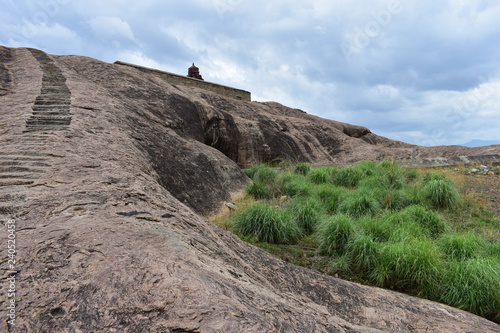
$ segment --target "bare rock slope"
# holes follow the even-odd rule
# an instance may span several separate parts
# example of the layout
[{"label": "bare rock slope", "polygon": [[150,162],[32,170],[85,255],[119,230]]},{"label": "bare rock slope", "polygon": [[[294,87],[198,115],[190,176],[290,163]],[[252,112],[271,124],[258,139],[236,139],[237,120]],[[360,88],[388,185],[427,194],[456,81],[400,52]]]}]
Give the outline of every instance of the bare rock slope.
[{"label": "bare rock slope", "polygon": [[[482,318],[441,304],[344,281],[283,262],[241,241],[231,234],[214,226],[200,215],[214,210],[248,181],[239,168],[260,160],[282,157],[319,163],[346,162],[369,158],[408,158],[415,147],[376,136],[365,128],[320,119],[274,103],[239,102],[201,90],[174,86],[131,68],[76,56],[51,56],[37,50],[0,48],[0,211],[2,224],[12,216],[16,221],[17,266],[15,327],[5,322],[7,301],[2,290],[0,331],[11,332],[475,332],[500,332],[499,326]],[[2,289],[7,277],[7,258],[2,255]],[[477,151],[462,151],[473,156]]]}]

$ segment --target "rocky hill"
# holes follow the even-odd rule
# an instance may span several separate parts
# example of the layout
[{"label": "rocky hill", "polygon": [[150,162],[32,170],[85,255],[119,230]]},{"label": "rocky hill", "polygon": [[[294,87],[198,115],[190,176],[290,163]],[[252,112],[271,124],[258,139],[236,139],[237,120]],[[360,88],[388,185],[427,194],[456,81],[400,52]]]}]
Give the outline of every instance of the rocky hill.
[{"label": "rocky hill", "polygon": [[[499,154],[500,146],[476,148],[452,147],[423,148],[377,136],[365,128],[323,119],[274,103],[243,102],[223,97],[201,89],[173,85],[128,66],[106,63],[80,56],[53,56],[34,49],[0,47],[0,213],[3,226],[2,247],[6,249],[7,221],[15,221],[16,263],[12,268],[2,249],[2,288],[15,276],[15,327],[2,319],[0,331],[11,332],[462,332],[500,332],[499,326],[480,317],[440,304],[334,278],[283,262],[209,223],[202,215],[216,210],[248,181],[240,168],[261,161],[283,158],[320,164],[345,163],[368,159],[410,159],[418,149],[418,157]],[[0,310],[2,318],[8,318],[8,299],[2,291]]]}]

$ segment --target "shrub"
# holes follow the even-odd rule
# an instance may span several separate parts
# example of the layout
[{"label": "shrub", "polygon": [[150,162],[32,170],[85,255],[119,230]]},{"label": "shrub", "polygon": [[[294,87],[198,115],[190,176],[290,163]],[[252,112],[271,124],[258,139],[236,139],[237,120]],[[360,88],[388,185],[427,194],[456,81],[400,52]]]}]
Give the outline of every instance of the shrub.
[{"label": "shrub", "polygon": [[428,210],[421,206],[417,205],[412,206],[408,207],[402,212],[409,215],[409,218],[417,223],[426,230],[427,234],[432,237],[436,238],[445,231],[445,225],[440,216],[434,211]]},{"label": "shrub", "polygon": [[294,171],[294,173],[305,176],[311,171],[311,167],[306,163],[299,163],[295,166]]},{"label": "shrub", "polygon": [[257,199],[263,199],[268,198],[270,197],[270,193],[269,189],[264,185],[265,184],[252,182],[252,183],[248,185],[245,189],[245,192],[250,195]]},{"label": "shrub", "polygon": [[354,234],[355,230],[353,221],[351,217],[344,215],[337,215],[326,219],[321,222],[318,227],[318,234],[319,246],[322,252],[329,254],[336,252],[339,253],[343,253],[346,245]]},{"label": "shrub", "polygon": [[293,217],[300,228],[307,234],[311,234],[315,229],[320,220],[323,213],[323,208],[321,204],[317,199],[311,198],[296,198],[288,205],[292,213]]},{"label": "shrub", "polygon": [[355,187],[358,183],[363,177],[363,173],[357,168],[353,167],[348,167],[350,168],[344,168],[337,170],[333,177],[333,181],[335,185],[342,186],[350,188]]},{"label": "shrub", "polygon": [[469,233],[459,234],[457,233],[444,235],[440,238],[438,243],[443,253],[453,260],[465,260],[479,257],[488,247],[487,243],[481,235],[471,232],[467,232]]},{"label": "shrub", "polygon": [[365,215],[374,215],[380,208],[380,204],[374,197],[372,193],[366,191],[358,190],[350,194],[340,205],[338,211],[341,213],[353,216],[354,217],[359,217]]},{"label": "shrub", "polygon": [[372,279],[382,285],[387,286],[393,285],[397,290],[409,290],[421,294],[429,295],[437,288],[440,275],[439,268],[442,264],[439,252],[436,247],[432,242],[425,240],[413,240],[408,242],[389,243],[382,249],[379,263],[372,275]]},{"label": "shrub", "polygon": [[344,199],[346,195],[346,190],[343,188],[336,187],[329,185],[321,185],[315,187],[314,193],[317,198],[322,202],[327,212],[332,214],[336,212],[340,204]]},{"label": "shrub", "polygon": [[476,314],[482,316],[491,316],[500,311],[500,264],[496,261],[489,259],[471,259],[469,260],[452,262],[449,266],[445,273],[445,281],[444,288],[442,288],[441,299],[444,303]]},{"label": "shrub", "polygon": [[308,181],[314,184],[323,184],[330,183],[333,171],[332,172],[332,168],[328,168],[324,167],[325,168],[320,168],[311,170],[307,176]]},{"label": "shrub", "polygon": [[445,179],[433,179],[425,182],[425,185],[423,189],[426,197],[429,202],[433,206],[437,208],[453,208],[457,206],[460,201],[460,195],[452,181]]},{"label": "shrub", "polygon": [[380,253],[380,243],[375,242],[371,237],[365,235],[361,235],[348,243],[347,247],[347,251],[351,259],[352,265],[358,270],[359,270],[365,274],[371,272],[378,262]]},{"label": "shrub", "polygon": [[300,235],[300,229],[287,212],[275,207],[260,203],[251,205],[248,209],[238,214],[234,214],[234,221],[233,226],[235,230],[246,236],[255,237],[258,241],[276,244],[292,244],[297,241]]}]

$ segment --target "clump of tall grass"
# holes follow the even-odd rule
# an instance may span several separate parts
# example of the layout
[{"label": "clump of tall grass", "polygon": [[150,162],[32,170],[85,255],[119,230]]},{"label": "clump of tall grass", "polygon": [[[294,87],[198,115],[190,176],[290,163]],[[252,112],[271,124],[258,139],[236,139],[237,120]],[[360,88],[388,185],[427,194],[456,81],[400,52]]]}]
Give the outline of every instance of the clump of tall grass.
[{"label": "clump of tall grass", "polygon": [[427,209],[419,205],[413,205],[406,208],[401,212],[408,215],[410,219],[420,225],[430,237],[436,238],[445,231],[446,226],[441,217],[435,212]]},{"label": "clump of tall grass", "polygon": [[353,236],[355,232],[354,222],[350,216],[344,215],[336,215],[325,219],[318,225],[318,232],[319,248],[324,253],[330,254],[337,253],[343,253],[346,246]]},{"label": "clump of tall grass", "polygon": [[270,167],[260,167],[254,174],[253,178],[252,178],[255,182],[264,183],[269,183],[274,182],[278,174],[276,170],[275,170]]},{"label": "clump of tall grass", "polygon": [[243,170],[243,171],[250,179],[254,179],[255,173],[260,170],[263,169],[269,168],[267,165],[263,164],[257,164],[249,168]]},{"label": "clump of tall grass", "polygon": [[358,189],[359,188],[365,189],[369,191],[378,190],[385,191],[389,190],[389,188],[382,174],[377,174],[375,175],[374,175],[362,178],[357,185]]},{"label": "clump of tall grass", "polygon": [[439,284],[440,272],[439,268],[442,264],[440,253],[434,243],[427,240],[415,239],[410,241],[394,243],[387,243],[382,250],[379,262],[373,271],[371,277],[377,284],[386,287],[392,286],[399,290],[410,290],[418,294],[429,295],[434,292]]},{"label": "clump of tall grass", "polygon": [[413,203],[411,196],[406,191],[400,190],[389,190],[384,192],[383,199],[383,203],[386,209],[397,211],[397,210],[401,210],[406,207]]},{"label": "clump of tall grass", "polygon": [[401,242],[407,242],[418,239],[428,239],[427,234],[419,224],[412,221],[408,221],[404,223],[393,227],[390,234],[389,241],[394,243]]},{"label": "clump of tall grass", "polygon": [[343,188],[330,185],[320,185],[315,187],[314,194],[323,204],[328,213],[332,214],[337,212],[338,207],[347,195],[347,191]]},{"label": "clump of tall grass", "polygon": [[308,181],[314,184],[326,184],[331,182],[332,172],[333,174],[333,170],[332,168],[322,167],[324,168],[319,168],[311,170],[308,174],[307,177]]},{"label": "clump of tall grass", "polygon": [[280,190],[282,194],[287,195],[291,197],[298,196],[310,196],[314,190],[314,186],[301,177],[297,178],[286,182],[282,182]]},{"label": "clump of tall grass", "polygon": [[253,182],[251,183],[245,187],[245,192],[250,195],[257,199],[263,199],[270,198],[270,190],[264,184],[260,183]]},{"label": "clump of tall grass", "polygon": [[350,188],[357,186],[358,182],[362,179],[364,175],[362,171],[355,167],[349,167],[343,168],[336,171],[333,177],[333,183],[338,186],[342,186]]},{"label": "clump of tall grass", "polygon": [[338,209],[339,212],[345,214],[355,217],[360,217],[364,215],[373,215],[378,212],[380,208],[380,204],[374,196],[373,193],[361,190],[356,190],[349,195],[340,205]]},{"label": "clump of tall grass", "polygon": [[376,163],[372,161],[364,161],[355,165],[354,168],[358,169],[359,170],[366,176],[372,176],[376,174],[379,168],[377,164],[378,163]]},{"label": "clump of tall grass", "polygon": [[419,175],[417,170],[415,169],[405,169],[404,174],[405,177],[407,182],[410,182],[415,180],[418,179]]},{"label": "clump of tall grass", "polygon": [[479,257],[481,254],[485,253],[489,245],[481,235],[471,232],[466,233],[457,233],[445,234],[439,239],[438,243],[443,253],[453,260],[465,260]]},{"label": "clump of tall grass", "polygon": [[444,173],[434,172],[428,172],[430,173],[426,173],[423,177],[423,181],[425,185],[426,184],[432,181],[437,180],[445,180],[447,179],[445,174]]},{"label": "clump of tall grass", "polygon": [[493,317],[499,313],[500,309],[500,264],[497,260],[476,258],[464,261],[457,261],[451,262],[445,273],[445,278],[441,294],[441,300],[446,304],[486,317]]},{"label": "clump of tall grass", "polygon": [[355,269],[360,271],[366,274],[370,272],[375,268],[378,263],[381,249],[381,244],[374,241],[372,237],[365,235],[360,235],[348,243],[347,247],[347,251],[351,259],[351,263]]},{"label": "clump of tall grass", "polygon": [[387,169],[392,167],[397,164],[397,162],[393,160],[384,160],[379,163],[379,167],[384,168],[382,169]]},{"label": "clump of tall grass", "polygon": [[332,263],[332,267],[337,271],[342,272],[344,273],[349,271],[350,263],[351,262],[350,257],[348,254],[343,254],[339,256],[335,258],[335,259]]},{"label": "clump of tall grass", "polygon": [[310,234],[314,232],[323,215],[324,209],[320,201],[314,198],[296,198],[291,201],[288,206],[291,212],[293,217],[298,225],[304,232],[306,234]]},{"label": "clump of tall grass", "polygon": [[394,163],[389,166],[384,168],[384,178],[388,186],[392,189],[402,189],[405,184],[405,172],[403,168],[398,164]]},{"label": "clump of tall grass", "polygon": [[300,236],[300,230],[298,226],[293,220],[287,211],[261,203],[251,205],[247,210],[234,215],[233,226],[234,230],[246,236],[255,237],[257,241],[275,244],[292,244],[296,242]]},{"label": "clump of tall grass", "polygon": [[424,186],[423,191],[427,199],[433,207],[440,208],[455,208],[459,203],[461,199],[460,195],[453,182],[447,179],[441,179],[436,177],[436,179],[424,180],[425,185]]},{"label": "clump of tall grass", "polygon": [[298,163],[295,167],[293,172],[296,174],[302,175],[305,176],[311,171],[311,167],[306,163]]},{"label": "clump of tall grass", "polygon": [[384,215],[375,218],[370,216],[366,216],[359,219],[359,223],[364,233],[375,241],[380,242],[387,242],[391,235],[393,229],[392,222],[384,217]]}]

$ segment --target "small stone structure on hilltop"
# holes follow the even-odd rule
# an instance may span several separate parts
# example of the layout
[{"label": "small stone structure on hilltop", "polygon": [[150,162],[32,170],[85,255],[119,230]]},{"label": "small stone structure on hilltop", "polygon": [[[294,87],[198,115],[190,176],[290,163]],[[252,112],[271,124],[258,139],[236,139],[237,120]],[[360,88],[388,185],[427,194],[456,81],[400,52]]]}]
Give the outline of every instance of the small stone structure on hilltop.
[{"label": "small stone structure on hilltop", "polygon": [[199,68],[193,64],[188,70],[188,75],[184,76],[168,72],[123,62],[117,60],[114,64],[133,67],[145,73],[153,75],[162,79],[171,84],[200,88],[214,92],[223,96],[232,98],[238,100],[251,102],[251,93],[247,91],[222,85],[210,82],[204,81],[199,72]]},{"label": "small stone structure on hilltop", "polygon": [[194,62],[191,67],[188,70],[188,75],[186,76],[193,78],[201,80],[203,80],[203,79],[199,72],[199,68],[194,65]]}]

